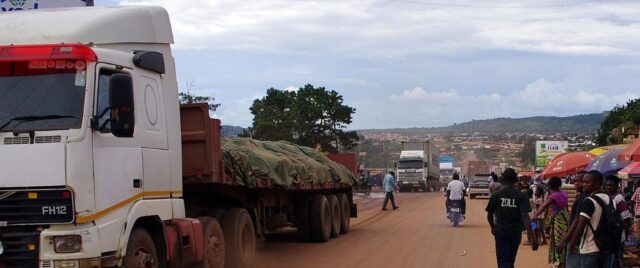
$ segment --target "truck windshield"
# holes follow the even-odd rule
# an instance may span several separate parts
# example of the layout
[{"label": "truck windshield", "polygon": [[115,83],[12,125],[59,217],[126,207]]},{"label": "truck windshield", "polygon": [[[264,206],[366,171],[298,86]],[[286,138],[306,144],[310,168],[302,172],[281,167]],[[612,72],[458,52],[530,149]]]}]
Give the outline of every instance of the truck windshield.
[{"label": "truck windshield", "polygon": [[[0,125],[6,125],[1,131],[8,131],[55,130],[75,128],[79,128],[81,124],[85,91],[86,65],[83,61],[59,61],[34,61],[0,62]],[[11,120],[25,117],[40,118],[37,120]]]},{"label": "truck windshield", "polygon": [[401,169],[422,169],[424,165],[423,162],[424,161],[416,160],[412,160],[408,161],[399,161],[398,164],[398,168]]}]

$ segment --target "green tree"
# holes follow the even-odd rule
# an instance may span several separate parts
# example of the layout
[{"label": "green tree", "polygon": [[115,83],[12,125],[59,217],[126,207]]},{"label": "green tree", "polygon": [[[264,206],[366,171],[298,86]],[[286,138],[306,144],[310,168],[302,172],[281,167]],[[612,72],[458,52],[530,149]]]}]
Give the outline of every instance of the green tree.
[{"label": "green tree", "polygon": [[611,144],[622,143],[623,135],[623,129],[626,130],[638,127],[640,124],[640,99],[629,100],[625,105],[615,107],[610,111],[605,119],[596,133],[596,143],[601,146]]},{"label": "green tree", "polygon": [[179,92],[179,103],[182,104],[203,103],[207,103],[210,111],[215,112],[221,104],[219,103],[215,103],[215,98],[213,97],[200,96],[192,94],[191,92],[195,86],[195,82],[189,80],[185,82],[185,89],[186,90]]},{"label": "green tree", "polygon": [[341,148],[350,149],[357,145],[359,138],[356,132],[343,130],[352,122],[352,116],[356,109],[343,104],[343,97],[334,90],[328,90],[323,87],[315,87],[309,84],[294,91],[286,91],[273,88],[268,89],[265,97],[254,100],[250,110],[254,117],[252,126],[242,136],[265,140],[285,140],[314,148],[319,145],[323,151],[336,152]]}]

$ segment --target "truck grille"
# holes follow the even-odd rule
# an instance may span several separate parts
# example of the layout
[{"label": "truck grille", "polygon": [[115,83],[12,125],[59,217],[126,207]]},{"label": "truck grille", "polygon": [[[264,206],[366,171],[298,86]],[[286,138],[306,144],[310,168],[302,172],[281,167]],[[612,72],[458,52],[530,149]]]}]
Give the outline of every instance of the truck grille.
[{"label": "truck grille", "polygon": [[18,229],[9,227],[10,228],[0,228],[0,240],[2,243],[4,251],[0,257],[0,267],[4,268],[25,267],[38,267],[39,249],[39,233],[34,229],[30,229],[22,228]]},{"label": "truck grille", "polygon": [[73,195],[71,191],[67,189],[14,190],[0,189],[0,226],[23,225],[53,224],[58,223],[71,223],[74,221],[73,200]]},{"label": "truck grille", "polygon": [[398,175],[398,180],[401,181],[417,181],[422,180],[422,174],[420,173],[403,173]]}]

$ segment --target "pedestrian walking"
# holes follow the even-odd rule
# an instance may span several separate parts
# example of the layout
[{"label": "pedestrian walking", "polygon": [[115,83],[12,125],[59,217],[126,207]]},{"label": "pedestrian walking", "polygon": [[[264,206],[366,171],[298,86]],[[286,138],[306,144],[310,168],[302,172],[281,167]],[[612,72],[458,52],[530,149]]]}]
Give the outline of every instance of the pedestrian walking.
[{"label": "pedestrian walking", "polygon": [[568,230],[569,215],[568,210],[568,196],[566,192],[560,190],[562,183],[562,179],[554,176],[548,180],[549,195],[546,202],[535,213],[534,217],[537,218],[547,210],[547,208],[551,208],[550,221],[550,238],[548,262],[556,267],[564,267],[566,255],[564,247],[557,247],[565,237]]},{"label": "pedestrian walking", "polygon": [[605,191],[613,201],[613,205],[623,222],[624,226],[617,250],[616,250],[614,259],[612,259],[611,267],[623,268],[624,266],[623,258],[624,248],[624,243],[631,227],[632,223],[632,216],[630,211],[627,205],[624,197],[619,190],[619,186],[621,181],[617,176],[613,175],[609,175],[605,177]]},{"label": "pedestrian walking", "polygon": [[[538,238],[541,238],[541,245],[545,245],[547,244],[545,228],[546,226],[544,216],[539,216],[534,219],[531,220],[534,220],[537,224],[538,229],[533,231],[535,232]],[[544,199],[544,191],[542,187],[537,187],[534,189],[536,189],[534,193],[534,204],[535,206],[531,208],[536,210],[536,211],[543,206],[545,202]]]},{"label": "pedestrian walking", "polygon": [[[579,252],[578,259],[578,267],[609,268],[611,255],[603,253],[597,244],[604,241],[596,241],[596,235],[598,230],[607,226],[599,226],[605,222],[600,220],[611,201],[608,195],[601,191],[604,177],[599,171],[593,170],[586,173],[583,178],[583,186],[584,190],[588,195],[584,200],[581,207],[575,232],[574,232],[568,245],[568,250],[572,251],[577,247]],[[601,237],[598,239],[607,239]]]},{"label": "pedestrian walking", "polygon": [[[578,245],[574,245],[571,247],[568,246],[568,242],[569,242],[576,229],[579,215],[581,208],[585,198],[589,196],[589,194],[584,192],[583,187],[583,178],[586,173],[585,171],[582,171],[577,174],[572,182],[576,191],[577,195],[575,200],[572,206],[570,211],[569,226],[570,226],[564,239],[556,246],[561,249],[567,247],[566,254],[566,258],[565,263],[567,268],[580,268],[579,250],[577,252]],[[569,250],[569,248],[573,248],[573,250]]]},{"label": "pedestrian walking", "polygon": [[526,195],[522,193],[514,186],[517,181],[517,174],[515,170],[511,168],[506,168],[502,175],[502,181],[503,189],[495,193],[493,193],[486,208],[487,214],[487,220],[491,228],[495,241],[497,263],[499,268],[514,268],[517,253],[522,237],[522,231],[526,229],[528,239],[534,251],[538,249],[538,241],[534,237],[528,213],[532,211]]},{"label": "pedestrian walking", "polygon": [[391,201],[392,206],[393,210],[395,210],[399,208],[395,203],[395,198],[394,200],[393,192],[398,189],[395,178],[395,172],[393,171],[389,171],[387,175],[384,177],[383,186],[384,186],[385,198],[382,209],[384,211],[389,210],[386,208],[389,200]]},{"label": "pedestrian walking", "polygon": [[489,179],[489,196],[490,198],[493,193],[500,191],[503,187],[502,183],[499,180],[498,176],[494,173],[491,174],[491,179]]}]

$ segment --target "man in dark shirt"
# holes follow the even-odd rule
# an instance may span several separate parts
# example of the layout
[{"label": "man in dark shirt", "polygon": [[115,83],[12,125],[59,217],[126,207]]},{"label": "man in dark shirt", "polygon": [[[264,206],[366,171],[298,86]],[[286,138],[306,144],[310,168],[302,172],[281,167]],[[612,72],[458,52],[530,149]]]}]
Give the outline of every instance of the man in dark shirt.
[{"label": "man in dark shirt", "polygon": [[[570,214],[569,226],[570,226],[566,235],[563,239],[557,246],[559,250],[564,249],[567,243],[572,236],[575,231],[577,224],[576,218],[578,218],[582,204],[585,198],[589,196],[589,194],[584,192],[582,180],[587,171],[580,171],[576,176],[573,182],[575,189],[578,194],[571,209]],[[579,267],[579,252],[576,250],[572,251],[567,251],[566,264],[567,268]]]},{"label": "man in dark shirt", "polygon": [[514,169],[506,168],[502,175],[502,179],[503,189],[491,195],[490,200],[486,208],[488,221],[495,239],[496,255],[499,268],[510,268],[514,267],[517,253],[522,237],[521,233],[526,227],[528,239],[534,252],[538,247],[538,243],[537,239],[533,239],[533,234],[528,214],[531,210],[526,194],[519,191],[514,185],[517,181],[517,174]]}]

